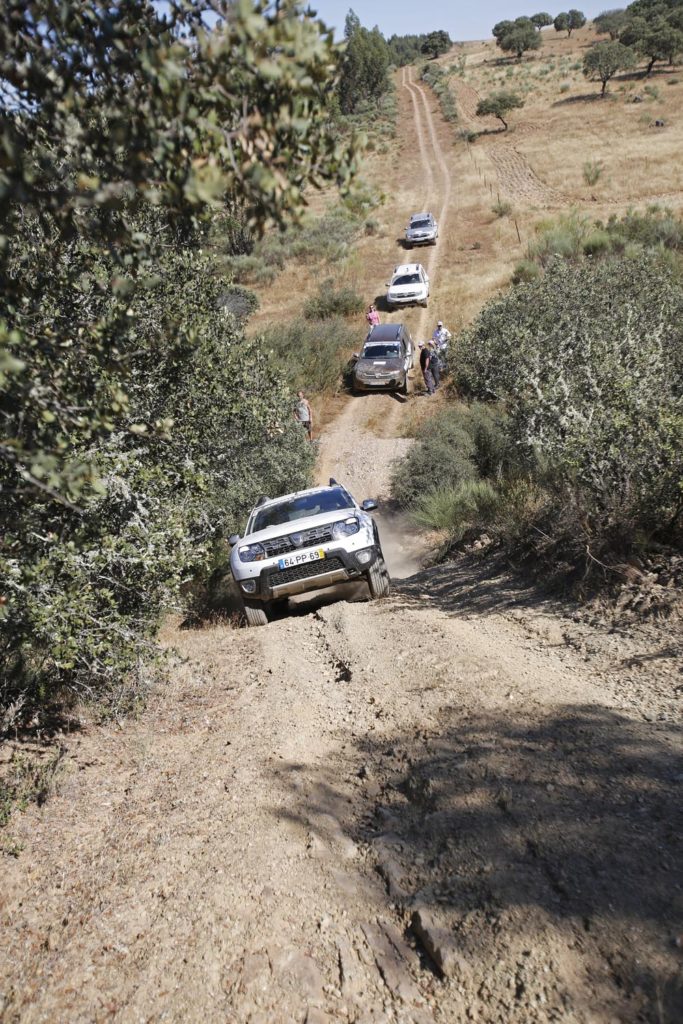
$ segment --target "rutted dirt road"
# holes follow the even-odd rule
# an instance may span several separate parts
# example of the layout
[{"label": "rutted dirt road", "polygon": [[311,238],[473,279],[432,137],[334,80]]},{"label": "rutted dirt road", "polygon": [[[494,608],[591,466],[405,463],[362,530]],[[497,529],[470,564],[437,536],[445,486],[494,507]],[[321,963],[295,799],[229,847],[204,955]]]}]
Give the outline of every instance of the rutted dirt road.
[{"label": "rutted dirt road", "polygon": [[[682,953],[680,704],[683,688],[680,631],[669,637],[613,624],[541,598],[502,571],[462,562],[407,574],[387,601],[369,604],[360,588],[353,602],[301,601],[292,616],[260,629],[167,630],[165,640],[180,652],[171,680],[136,721],[71,734],[58,793],[46,805],[16,817],[12,833],[23,851],[1,865],[0,1014],[6,1021],[431,1022],[634,1024],[672,1024],[683,1019]],[[323,439],[320,475],[337,474],[360,497],[387,494],[387,461],[405,442],[369,433],[367,418],[386,413],[385,435],[399,425],[406,406],[384,395],[351,402]],[[424,164],[424,201],[444,220],[456,213],[430,97],[406,75],[402,84]],[[438,247],[429,254],[432,275],[443,257]]]}]

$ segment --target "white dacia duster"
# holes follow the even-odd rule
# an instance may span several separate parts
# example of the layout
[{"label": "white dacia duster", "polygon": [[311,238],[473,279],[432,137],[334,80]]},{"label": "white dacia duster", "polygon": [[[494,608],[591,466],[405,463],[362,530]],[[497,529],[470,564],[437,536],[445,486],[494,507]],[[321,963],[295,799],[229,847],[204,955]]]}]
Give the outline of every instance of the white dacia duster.
[{"label": "white dacia duster", "polygon": [[390,579],[382,552],[376,523],[369,513],[377,507],[375,500],[366,500],[359,505],[343,487],[331,478],[330,485],[297,492],[274,499],[262,498],[250,514],[243,536],[233,535],[228,539],[232,547],[230,562],[231,572],[243,598],[247,621],[250,626],[266,625],[271,611],[285,610],[289,596],[345,582],[366,578],[372,598],[384,597],[389,593]]}]

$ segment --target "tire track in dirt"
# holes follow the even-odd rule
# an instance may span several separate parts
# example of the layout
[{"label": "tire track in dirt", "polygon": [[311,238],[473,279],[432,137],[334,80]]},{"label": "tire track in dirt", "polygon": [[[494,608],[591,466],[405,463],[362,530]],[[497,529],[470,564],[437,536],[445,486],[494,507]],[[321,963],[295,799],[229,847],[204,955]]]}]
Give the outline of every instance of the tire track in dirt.
[{"label": "tire track in dirt", "polygon": [[556,191],[543,183],[536,175],[524,157],[512,145],[494,144],[488,146],[487,153],[497,173],[499,191],[514,200],[522,200],[532,204],[558,206],[567,204],[566,198]]},{"label": "tire track in dirt", "polygon": [[[424,133],[417,131],[417,138],[424,178],[427,183],[425,199],[425,210],[428,206],[434,186],[434,177],[431,163],[427,153]],[[401,82],[411,99],[414,120],[417,127],[420,119],[419,110],[419,92],[412,83],[412,68],[404,67],[402,71]]]},{"label": "tire track in dirt", "polygon": [[[557,206],[564,205],[569,201],[562,194],[548,186],[539,179],[528,162],[511,143],[488,141],[484,148],[493,165],[498,179],[498,191],[516,201],[547,206]],[[501,126],[496,118],[478,116],[476,111],[480,96],[472,87],[458,80],[455,84],[456,101],[463,120],[473,131],[498,134]],[[520,124],[519,129],[525,134],[534,129],[535,125],[530,122]],[[480,141],[487,139],[484,134]]]}]

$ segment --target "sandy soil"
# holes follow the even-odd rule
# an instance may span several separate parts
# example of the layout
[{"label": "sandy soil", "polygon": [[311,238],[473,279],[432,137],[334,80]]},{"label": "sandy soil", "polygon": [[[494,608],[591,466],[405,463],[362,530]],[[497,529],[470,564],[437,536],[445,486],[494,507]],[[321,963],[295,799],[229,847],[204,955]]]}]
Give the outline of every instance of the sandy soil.
[{"label": "sandy soil", "polygon": [[[680,738],[683,654],[679,627],[627,626],[522,586],[503,565],[467,559],[420,571],[408,531],[383,509],[381,524],[395,581],[391,598],[372,604],[361,586],[345,601],[307,599],[263,630],[166,628],[162,640],[177,652],[171,678],[135,721],[71,731],[56,796],[12,819],[12,834],[22,852],[3,861],[0,885],[0,1017],[7,1022],[397,1022],[672,1024],[683,1019],[681,859],[683,769]],[[339,475],[359,497],[387,495],[391,459],[407,444],[400,428],[421,396],[404,403],[384,395],[348,402],[322,439],[319,476]],[[406,73],[402,82],[402,110],[422,163],[422,202],[460,225],[459,192],[430,96]],[[438,298],[447,249],[442,244],[425,254]],[[415,336],[427,328],[433,310],[418,314]]]}]

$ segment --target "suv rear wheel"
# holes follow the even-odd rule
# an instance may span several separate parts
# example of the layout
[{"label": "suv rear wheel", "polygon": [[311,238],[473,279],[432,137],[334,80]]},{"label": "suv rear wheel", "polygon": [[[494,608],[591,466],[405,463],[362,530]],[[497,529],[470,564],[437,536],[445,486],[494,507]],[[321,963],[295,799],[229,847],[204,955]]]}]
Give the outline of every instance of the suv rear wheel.
[{"label": "suv rear wheel", "polygon": [[387,567],[382,555],[379,557],[369,570],[366,577],[372,599],[379,599],[388,596],[390,589],[390,579]]},{"label": "suv rear wheel", "polygon": [[245,599],[244,604],[247,623],[248,627],[254,627],[267,625],[269,620],[268,616],[267,607],[262,602],[250,601]]}]

